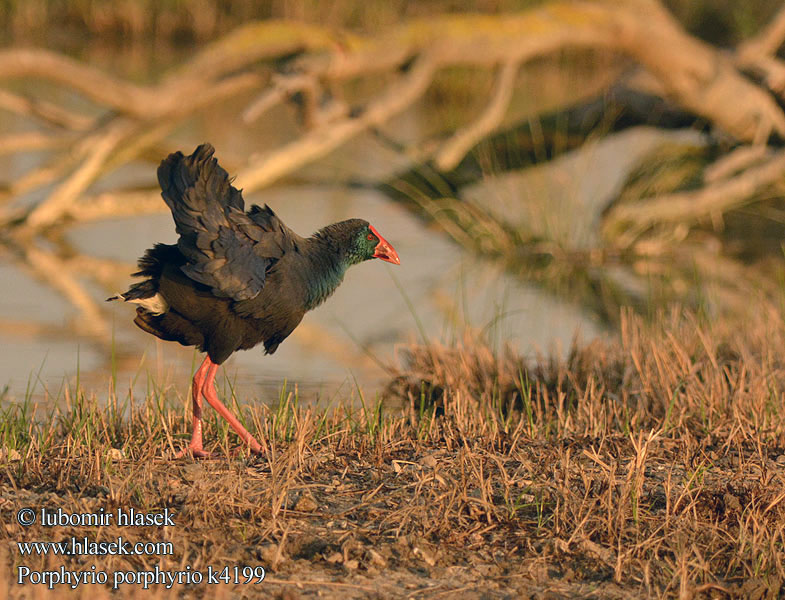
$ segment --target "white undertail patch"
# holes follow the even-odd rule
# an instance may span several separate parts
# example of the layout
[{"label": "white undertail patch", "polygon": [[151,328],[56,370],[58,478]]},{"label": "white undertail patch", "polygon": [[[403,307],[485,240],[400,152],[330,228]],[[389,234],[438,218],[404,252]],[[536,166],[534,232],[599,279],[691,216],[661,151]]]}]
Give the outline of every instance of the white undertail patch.
[{"label": "white undertail patch", "polygon": [[149,312],[155,315],[161,315],[168,311],[169,307],[167,301],[157,292],[154,296],[146,298],[126,300],[129,302],[138,304]]}]

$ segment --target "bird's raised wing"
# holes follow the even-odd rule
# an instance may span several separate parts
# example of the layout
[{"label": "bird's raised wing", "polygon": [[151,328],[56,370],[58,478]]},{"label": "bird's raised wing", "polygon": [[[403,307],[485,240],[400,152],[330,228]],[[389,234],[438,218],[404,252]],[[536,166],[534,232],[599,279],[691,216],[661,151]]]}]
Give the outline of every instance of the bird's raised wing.
[{"label": "bird's raised wing", "polygon": [[227,173],[213,157],[214,149],[210,144],[202,144],[188,157],[177,151],[163,161],[158,169],[158,178],[164,200],[171,210],[179,237],[177,246],[188,262],[180,268],[191,279],[210,287],[215,295],[236,300],[247,300],[256,296],[264,285],[267,270],[288,250],[293,248],[296,236],[278,218],[268,206],[261,208],[254,206],[249,214],[244,213],[244,202],[240,191],[232,186]]}]

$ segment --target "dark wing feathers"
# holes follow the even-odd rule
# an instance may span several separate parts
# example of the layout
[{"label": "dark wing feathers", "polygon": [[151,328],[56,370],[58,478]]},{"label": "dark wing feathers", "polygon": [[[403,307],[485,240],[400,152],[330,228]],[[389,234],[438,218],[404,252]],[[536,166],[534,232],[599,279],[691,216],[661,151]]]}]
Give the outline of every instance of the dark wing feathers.
[{"label": "dark wing feathers", "polygon": [[295,236],[277,217],[269,207],[260,208],[255,206],[246,215],[241,192],[232,186],[227,173],[213,157],[214,149],[210,144],[202,144],[188,157],[179,152],[173,153],[161,163],[157,173],[163,198],[171,210],[179,237],[178,248],[188,262],[180,268],[188,277],[210,287],[216,296],[229,297],[239,301],[254,298],[264,286],[266,273],[272,264],[294,245]]}]

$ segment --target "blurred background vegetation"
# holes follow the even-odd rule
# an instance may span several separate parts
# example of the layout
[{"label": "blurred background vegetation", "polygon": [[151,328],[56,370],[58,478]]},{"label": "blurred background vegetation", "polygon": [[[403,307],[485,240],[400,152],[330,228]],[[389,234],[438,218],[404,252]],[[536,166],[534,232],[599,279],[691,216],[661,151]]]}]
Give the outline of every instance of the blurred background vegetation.
[{"label": "blurred background vegetation", "polygon": [[[3,0],[0,22],[7,39],[37,39],[54,43],[94,38],[124,44],[153,40],[187,44],[213,39],[252,19],[291,19],[373,33],[408,19],[437,14],[473,12],[491,14],[519,11],[541,5],[548,0],[429,0],[424,2],[398,0],[365,2],[342,0],[329,3],[299,0],[258,1],[248,0],[128,0],[119,2],[107,0]],[[665,4],[689,32],[715,45],[734,46],[759,31],[774,15],[779,7],[776,2],[761,0],[738,2],[731,0],[665,0]]]}]

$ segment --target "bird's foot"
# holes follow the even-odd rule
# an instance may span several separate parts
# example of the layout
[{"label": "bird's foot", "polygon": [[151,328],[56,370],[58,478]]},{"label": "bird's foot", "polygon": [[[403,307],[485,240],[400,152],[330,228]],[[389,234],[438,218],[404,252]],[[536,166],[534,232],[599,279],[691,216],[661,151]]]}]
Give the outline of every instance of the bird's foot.
[{"label": "bird's foot", "polygon": [[201,446],[198,446],[190,444],[178,452],[174,455],[174,459],[179,459],[190,456],[196,459],[217,459],[222,457],[222,455],[205,451]]}]

